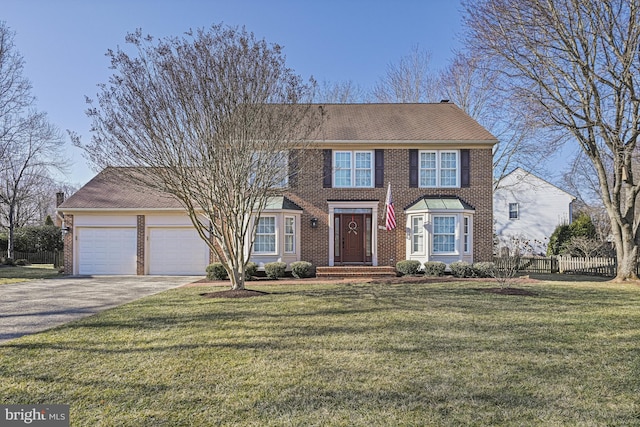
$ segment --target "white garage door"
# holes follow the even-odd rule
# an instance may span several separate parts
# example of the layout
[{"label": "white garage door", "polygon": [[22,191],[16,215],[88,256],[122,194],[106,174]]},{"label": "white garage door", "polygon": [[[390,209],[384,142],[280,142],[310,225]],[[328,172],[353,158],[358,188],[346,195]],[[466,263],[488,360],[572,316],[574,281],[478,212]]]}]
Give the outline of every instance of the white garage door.
[{"label": "white garage door", "polygon": [[209,248],[193,228],[149,228],[149,274],[158,275],[206,275],[205,269],[209,262]]},{"label": "white garage door", "polygon": [[135,228],[95,228],[83,227],[78,229],[77,237],[78,273],[92,275],[108,275],[113,274],[136,275],[136,257],[137,249]]}]

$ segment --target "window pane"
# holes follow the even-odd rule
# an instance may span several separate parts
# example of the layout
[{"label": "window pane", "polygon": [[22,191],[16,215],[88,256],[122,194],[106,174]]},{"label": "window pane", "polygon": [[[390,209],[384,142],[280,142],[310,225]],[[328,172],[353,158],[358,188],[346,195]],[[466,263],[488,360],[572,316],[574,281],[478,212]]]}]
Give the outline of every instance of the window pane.
[{"label": "window pane", "polygon": [[356,187],[370,187],[372,182],[371,179],[372,175],[371,170],[356,170],[356,184],[355,182]]},{"label": "window pane", "polygon": [[336,169],[350,169],[351,167],[351,153],[349,152],[336,152],[335,155],[335,165]]},{"label": "window pane", "polygon": [[412,253],[422,253],[424,250],[424,237],[423,216],[413,216],[412,219]]},{"label": "window pane", "polygon": [[446,152],[441,154],[440,173],[441,183],[440,181],[441,186],[457,186],[457,153]]},{"label": "window pane", "polygon": [[437,185],[436,176],[437,178],[436,161],[436,152],[420,152],[420,187],[433,187]]},{"label": "window pane", "polygon": [[356,168],[359,169],[370,169],[371,167],[371,153],[365,153],[359,152],[361,153],[356,153]]},{"label": "window pane", "polygon": [[519,217],[519,207],[518,203],[510,203],[509,206],[509,218],[512,219],[518,219]]},{"label": "window pane", "polygon": [[339,216],[336,216],[334,220],[334,253],[335,257],[340,256],[340,246],[341,248],[340,239],[340,220]]},{"label": "window pane", "polygon": [[455,252],[455,217],[434,217],[434,224],[433,249],[434,253],[449,252]]},{"label": "window pane", "polygon": [[285,253],[295,253],[295,218],[291,217],[285,217]]},{"label": "window pane", "polygon": [[470,226],[469,228],[470,218],[468,217],[464,217],[464,252],[466,253],[470,252]]},{"label": "window pane", "polygon": [[259,218],[256,230],[256,235],[254,243],[254,252],[261,253],[269,252],[270,253],[275,252],[276,248],[275,223],[275,217],[263,217]]},{"label": "window pane", "polygon": [[349,170],[336,170],[335,175],[335,185],[339,187],[347,187],[351,185],[351,171]]}]

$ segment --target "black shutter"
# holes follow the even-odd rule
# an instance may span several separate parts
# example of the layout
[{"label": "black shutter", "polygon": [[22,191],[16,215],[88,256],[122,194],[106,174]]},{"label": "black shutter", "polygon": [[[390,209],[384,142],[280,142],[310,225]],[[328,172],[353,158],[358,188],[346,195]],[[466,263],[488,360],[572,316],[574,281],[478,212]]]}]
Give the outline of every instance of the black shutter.
[{"label": "black shutter", "polygon": [[460,151],[461,175],[461,187],[465,188],[470,187],[470,149],[464,149]]},{"label": "black shutter", "polygon": [[384,149],[375,149],[375,188],[384,188]]},{"label": "black shutter", "polygon": [[409,187],[416,188],[418,187],[418,149],[409,149]]},{"label": "black shutter", "polygon": [[332,186],[332,149],[323,149],[323,188],[331,188]]}]

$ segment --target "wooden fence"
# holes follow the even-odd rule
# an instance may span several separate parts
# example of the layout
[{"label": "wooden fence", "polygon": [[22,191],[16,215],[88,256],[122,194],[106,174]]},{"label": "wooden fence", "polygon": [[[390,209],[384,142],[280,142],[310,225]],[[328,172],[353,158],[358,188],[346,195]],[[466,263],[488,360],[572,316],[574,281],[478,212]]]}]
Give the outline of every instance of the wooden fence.
[{"label": "wooden fence", "polygon": [[541,273],[554,273],[558,272],[558,267],[557,258],[553,257],[544,258],[542,257],[497,257],[492,260],[497,268],[503,270],[509,269],[510,270],[516,270],[520,272]]},{"label": "wooden fence", "polygon": [[[25,259],[32,264],[52,264],[56,267],[62,266],[64,258],[63,251],[47,251],[32,253],[24,252],[20,252],[14,251],[14,260]],[[7,258],[7,250],[0,250],[0,258]]]},{"label": "wooden fence", "polygon": [[576,274],[593,275],[614,277],[617,273],[617,262],[616,258],[608,257],[591,257],[587,258],[575,257],[568,257],[563,256],[558,257],[559,271],[560,273],[569,274]]},{"label": "wooden fence", "polygon": [[[606,257],[591,257],[587,258],[577,257],[557,256],[559,257],[540,257],[530,258],[526,257],[516,258],[512,258],[500,257],[494,258],[494,263],[498,269],[515,269],[520,272],[541,273],[555,273],[572,274],[593,275],[613,277],[617,274],[617,265],[616,258]],[[513,264],[517,262],[517,266]]]}]

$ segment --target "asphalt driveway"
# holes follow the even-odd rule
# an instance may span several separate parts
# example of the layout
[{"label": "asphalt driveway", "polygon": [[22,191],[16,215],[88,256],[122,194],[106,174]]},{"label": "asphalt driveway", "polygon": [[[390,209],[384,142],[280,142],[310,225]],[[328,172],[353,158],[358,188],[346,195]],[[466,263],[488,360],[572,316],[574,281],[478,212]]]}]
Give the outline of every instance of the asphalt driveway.
[{"label": "asphalt driveway", "polygon": [[153,294],[194,282],[203,277],[179,276],[102,276],[98,277],[68,277],[0,285],[0,345],[9,340],[48,329]]}]

